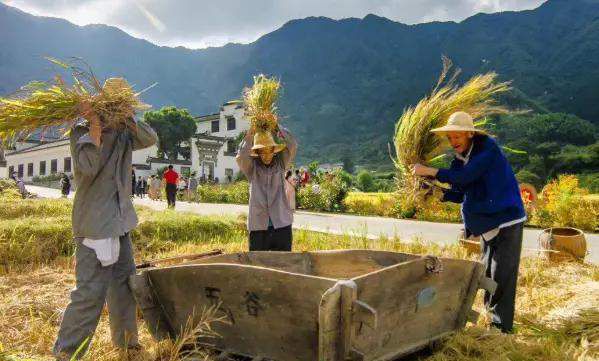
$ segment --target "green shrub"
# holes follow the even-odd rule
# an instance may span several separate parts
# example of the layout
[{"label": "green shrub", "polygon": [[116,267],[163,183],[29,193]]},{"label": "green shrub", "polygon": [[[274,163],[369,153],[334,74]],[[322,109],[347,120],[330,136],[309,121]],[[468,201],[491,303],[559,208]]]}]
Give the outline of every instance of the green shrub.
[{"label": "green shrub", "polygon": [[599,172],[595,172],[597,173],[591,173],[581,174],[577,175],[579,179],[580,186],[589,190],[590,193],[599,193]]},{"label": "green shrub", "polygon": [[359,190],[363,192],[370,192],[374,190],[374,179],[370,172],[366,170],[361,170],[363,171],[360,171],[356,178],[356,185]]},{"label": "green shrub", "polygon": [[331,173],[326,177],[321,177],[320,182],[319,183],[313,182],[300,189],[297,194],[297,201],[300,208],[318,211],[340,211],[344,210],[344,203],[343,203],[348,191],[348,186],[344,181],[337,170],[336,172]]},{"label": "green shrub", "polygon": [[580,228],[589,231],[595,231],[599,226],[599,203],[593,198],[589,198],[587,190],[579,187],[579,181],[577,177],[572,175],[561,175],[555,180],[546,185],[541,193],[539,200],[536,206],[533,210],[531,220],[533,224],[543,227],[558,226],[567,226]]},{"label": "green shrub", "polygon": [[249,184],[246,180],[224,185],[207,184],[199,185],[196,193],[198,202],[211,203],[225,203],[248,204],[249,200]]}]

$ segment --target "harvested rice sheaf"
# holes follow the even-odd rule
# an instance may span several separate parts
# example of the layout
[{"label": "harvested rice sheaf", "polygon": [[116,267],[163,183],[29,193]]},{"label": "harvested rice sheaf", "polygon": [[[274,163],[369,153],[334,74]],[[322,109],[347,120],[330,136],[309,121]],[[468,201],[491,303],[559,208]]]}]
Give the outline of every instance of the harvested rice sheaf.
[{"label": "harvested rice sheaf", "polygon": [[443,70],[436,85],[431,94],[419,101],[417,105],[406,109],[401,116],[396,124],[394,138],[394,144],[396,157],[394,161],[397,169],[400,189],[417,197],[421,189],[421,179],[411,175],[411,169],[414,164],[419,163],[426,164],[434,161],[444,152],[444,143],[442,138],[432,133],[432,129],[443,126],[451,114],[458,111],[464,111],[470,114],[476,119],[482,119],[486,116],[509,113],[508,109],[499,105],[496,100],[497,96],[510,90],[510,82],[497,82],[497,74],[492,72],[474,76],[462,86],[455,84],[460,71],[456,70],[449,76],[452,66],[451,60],[443,57]]},{"label": "harvested rice sheaf", "polygon": [[99,118],[101,128],[112,128],[133,127],[134,123],[130,121],[136,111],[149,108],[138,99],[140,93],[136,93],[124,80],[108,82],[102,86],[89,67],[86,71],[80,67],[49,58],[54,63],[71,72],[73,79],[73,85],[67,84],[59,74],[55,76],[53,82],[31,82],[9,97],[0,98],[0,140],[7,142],[28,136],[39,128],[43,131],[50,127],[59,127],[66,131],[79,119],[88,116],[91,109]]},{"label": "harvested rice sheaf", "polygon": [[251,128],[255,131],[262,131],[273,132],[277,129],[278,121],[276,102],[279,96],[280,84],[279,80],[261,74],[254,77],[254,83],[251,88],[247,88],[244,92],[244,100],[246,108],[246,113],[250,121]]}]

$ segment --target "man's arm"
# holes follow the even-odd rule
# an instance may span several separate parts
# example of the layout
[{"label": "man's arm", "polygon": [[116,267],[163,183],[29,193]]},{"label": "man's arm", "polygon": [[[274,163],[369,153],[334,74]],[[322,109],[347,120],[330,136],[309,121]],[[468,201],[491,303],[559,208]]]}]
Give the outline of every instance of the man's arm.
[{"label": "man's arm", "polygon": [[250,154],[253,143],[253,139],[254,133],[248,130],[244,138],[240,144],[236,158],[237,163],[240,169],[245,175],[249,179],[253,169],[253,160]]},{"label": "man's arm", "polygon": [[99,172],[101,160],[101,145],[97,147],[94,140],[90,136],[87,128],[79,126],[72,129],[70,137],[70,146],[75,169],[82,175],[88,177],[93,177]]},{"label": "man's arm", "polygon": [[282,152],[282,157],[284,168],[287,169],[289,168],[295,157],[297,152],[297,142],[294,136],[285,128],[281,128],[279,133],[281,138],[286,142],[286,148]]},{"label": "man's arm", "polygon": [[137,150],[146,148],[151,146],[157,143],[158,139],[156,132],[146,123],[142,121],[138,121],[136,124],[136,131],[133,131],[132,134],[133,150]]},{"label": "man's arm", "polygon": [[494,147],[482,152],[469,160],[468,163],[459,169],[449,168],[451,169],[439,169],[436,175],[436,178],[443,183],[449,183],[453,185],[465,186],[473,182],[479,178],[494,165],[497,157],[500,153],[498,148]]}]

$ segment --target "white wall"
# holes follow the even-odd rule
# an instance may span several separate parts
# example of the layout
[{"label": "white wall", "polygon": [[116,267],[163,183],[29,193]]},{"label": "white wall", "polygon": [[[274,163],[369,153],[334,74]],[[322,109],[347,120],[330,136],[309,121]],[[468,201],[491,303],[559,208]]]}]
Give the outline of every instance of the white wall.
[{"label": "white wall", "polygon": [[[40,176],[40,162],[44,161],[46,162],[45,171],[45,176],[52,174],[51,169],[51,160],[57,160],[57,168],[55,173],[60,173],[64,171],[65,158],[70,158],[69,140],[49,143],[35,148],[35,150],[28,151],[26,150],[20,153],[13,154],[8,152],[5,156],[7,163],[7,169],[11,166],[13,166],[16,173],[19,165],[23,165],[23,180],[27,182],[32,181],[34,176]],[[28,164],[33,162],[33,175],[28,175]],[[72,170],[72,161],[71,163],[71,172]]]}]

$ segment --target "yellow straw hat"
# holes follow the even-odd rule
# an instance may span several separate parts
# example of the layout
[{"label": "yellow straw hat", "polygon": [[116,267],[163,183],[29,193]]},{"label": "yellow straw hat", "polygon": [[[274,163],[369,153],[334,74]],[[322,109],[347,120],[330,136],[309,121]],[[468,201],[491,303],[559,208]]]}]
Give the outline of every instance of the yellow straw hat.
[{"label": "yellow straw hat", "polygon": [[483,130],[475,128],[473,119],[471,115],[462,111],[451,114],[445,126],[433,129],[430,131],[442,135],[451,132],[473,132],[483,134],[487,134]]},{"label": "yellow straw hat", "polygon": [[259,131],[254,136],[254,145],[252,146],[250,155],[254,157],[258,157],[259,155],[256,150],[269,147],[273,147],[274,149],[273,153],[277,153],[285,149],[286,145],[284,144],[279,144],[275,142],[273,137],[271,133],[266,131]]}]

